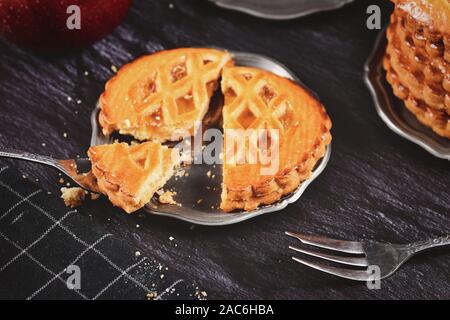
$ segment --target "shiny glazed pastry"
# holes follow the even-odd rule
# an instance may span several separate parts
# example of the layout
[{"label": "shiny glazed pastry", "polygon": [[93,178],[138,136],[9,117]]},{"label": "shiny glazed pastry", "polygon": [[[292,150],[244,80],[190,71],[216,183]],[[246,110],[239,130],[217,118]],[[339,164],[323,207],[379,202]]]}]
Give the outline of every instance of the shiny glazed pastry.
[{"label": "shiny glazed pastry", "polygon": [[[330,129],[331,122],[323,106],[308,92],[292,81],[263,70],[246,67],[226,67],[224,71],[221,85],[225,100],[223,111],[224,134],[225,138],[224,149],[223,182],[221,210],[228,211],[242,209],[249,211],[255,209],[259,206],[274,203],[284,196],[296,190],[300,183],[309,178],[317,161],[323,157],[327,146],[331,141]],[[252,161],[248,159],[250,144],[246,143],[244,148],[235,148],[228,133],[251,129],[261,129],[257,133],[266,133],[265,143],[257,143],[256,150],[267,156],[273,156],[271,162]],[[270,155],[271,151],[278,153]],[[270,147],[275,144],[275,149]]]},{"label": "shiny glazed pastry", "polygon": [[175,150],[167,147],[155,142],[147,142],[140,144],[131,146],[125,143],[116,143],[108,145],[94,146],[89,149],[88,155],[92,163],[92,171],[97,180],[98,188],[100,192],[108,196],[109,200],[116,206],[120,207],[128,213],[134,212],[142,207],[149,202],[154,193],[164,185],[174,173],[174,167],[178,164],[179,158]]},{"label": "shiny glazed pastry", "polygon": [[405,106],[420,122],[429,127],[440,136],[450,138],[450,0],[393,0],[396,6],[387,31],[388,45],[384,62],[384,67],[387,73],[387,80],[392,85],[395,95],[404,101]]},{"label": "shiny glazed pastry", "polygon": [[[156,191],[162,187],[172,175],[176,161],[171,158],[171,150],[159,143],[167,141],[175,141],[194,134],[196,122],[207,122],[205,115],[210,107],[210,98],[216,91],[220,77],[224,104],[222,112],[224,134],[223,181],[221,209],[226,212],[237,210],[251,211],[262,205],[271,204],[297,189],[302,182],[310,177],[316,164],[324,155],[327,146],[331,141],[331,122],[323,106],[308,92],[292,81],[260,69],[244,67],[234,67],[231,55],[224,51],[209,49],[177,49],[160,52],[141,58],[123,67],[107,84],[101,99],[99,120],[105,134],[115,132],[131,135],[140,140],[153,140],[133,147],[123,143],[90,148],[89,154],[100,191],[108,196],[112,203],[128,212],[134,211],[144,206]],[[235,154],[228,148],[229,132],[243,131],[251,133],[253,129],[265,135],[265,144],[261,145],[259,137],[250,144],[236,146],[239,151]],[[249,161],[248,155],[253,149],[258,153],[256,162]],[[262,161],[261,157],[269,158],[269,163]]]},{"label": "shiny glazed pastry", "polygon": [[101,110],[99,117],[99,121],[103,129],[103,133],[107,135],[117,130],[122,134],[134,136],[137,140],[150,140],[162,142],[169,141],[176,141],[193,134],[195,122],[201,122],[207,111],[211,97],[218,84],[222,68],[226,65],[232,63],[231,55],[225,51],[203,48],[183,48],[163,51],[140,58],[121,68],[115,77],[108,81],[99,102]]}]

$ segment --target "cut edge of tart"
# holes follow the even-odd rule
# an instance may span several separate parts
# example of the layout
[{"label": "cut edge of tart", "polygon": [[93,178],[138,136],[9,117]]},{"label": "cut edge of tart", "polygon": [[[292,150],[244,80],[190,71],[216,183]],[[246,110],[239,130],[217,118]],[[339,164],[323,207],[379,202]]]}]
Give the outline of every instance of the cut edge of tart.
[{"label": "cut edge of tart", "polygon": [[141,144],[131,146],[125,143],[116,143],[108,145],[94,146],[89,149],[88,155],[92,163],[92,171],[97,179],[98,187],[103,194],[107,195],[110,201],[116,206],[120,207],[128,213],[131,213],[141,208],[150,201],[155,192],[161,188],[172,176],[174,172],[174,168],[179,162],[179,156],[176,149],[172,149],[155,142],[146,142]]},{"label": "cut edge of tart", "polygon": [[125,135],[131,135],[140,141],[149,140],[162,142],[180,140],[184,137],[195,134],[196,129],[195,122],[201,122],[207,112],[212,95],[217,88],[222,69],[226,65],[232,65],[232,57],[228,52],[209,48],[181,48],[170,50],[166,50],[142,57],[122,67],[114,77],[106,83],[105,90],[99,101],[100,112],[99,121],[106,136],[116,131]]},{"label": "cut edge of tart", "polygon": [[[223,108],[224,134],[224,155],[222,196],[221,209],[226,212],[242,209],[246,211],[251,211],[263,205],[271,204],[297,189],[300,184],[311,176],[312,171],[319,160],[324,156],[327,145],[331,143],[331,136],[330,131],[332,124],[323,105],[308,92],[293,81],[263,70],[249,67],[226,67],[223,72],[221,86],[226,101]],[[258,174],[262,166],[257,164],[247,164],[227,163],[227,129],[279,129],[279,159],[280,165],[276,173],[263,176]]]}]

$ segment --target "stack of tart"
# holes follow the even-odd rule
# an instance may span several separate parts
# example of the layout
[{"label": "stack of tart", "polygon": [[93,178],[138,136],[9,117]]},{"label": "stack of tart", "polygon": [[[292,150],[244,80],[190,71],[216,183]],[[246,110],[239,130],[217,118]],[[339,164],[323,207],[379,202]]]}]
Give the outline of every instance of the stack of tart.
[{"label": "stack of tart", "polygon": [[421,123],[430,128],[439,135],[450,139],[450,0],[392,0],[395,4],[395,9],[391,17],[391,22],[387,31],[388,44],[384,62],[384,67],[387,73],[387,80],[392,85],[394,94],[403,101],[405,106]]},{"label": "stack of tart", "polygon": [[[170,141],[177,141],[195,134],[199,123],[205,120],[213,94],[220,89],[225,101],[222,112],[225,146],[228,130],[246,130],[251,129],[276,130],[277,156],[277,165],[274,171],[267,174],[261,174],[261,164],[244,161],[238,162],[228,161],[230,157],[225,147],[223,157],[223,180],[221,209],[226,212],[237,210],[252,210],[261,205],[271,204],[293,191],[310,176],[316,164],[324,155],[331,138],[330,132],[331,122],[323,106],[307,91],[294,82],[260,69],[234,66],[232,56],[226,51],[201,48],[183,48],[164,51],[143,57],[121,68],[116,75],[108,82],[100,100],[99,122],[105,135],[115,132],[132,136],[142,143],[132,146],[122,143],[91,147],[88,153],[93,165],[93,173],[98,181],[99,190],[110,198],[112,203],[130,213],[144,206],[158,189],[162,187],[172,175],[179,160],[178,151],[161,144]],[[240,147],[245,149],[249,147],[246,142]]]}]

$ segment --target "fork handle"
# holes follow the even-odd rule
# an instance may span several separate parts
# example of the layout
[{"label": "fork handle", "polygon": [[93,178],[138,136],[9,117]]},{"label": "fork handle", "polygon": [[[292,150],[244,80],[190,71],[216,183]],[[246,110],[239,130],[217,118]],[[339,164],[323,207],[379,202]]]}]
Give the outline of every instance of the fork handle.
[{"label": "fork handle", "polygon": [[429,249],[436,247],[448,245],[450,245],[450,235],[446,236],[444,236],[436,238],[423,241],[417,242],[407,245],[406,244],[405,250],[406,248],[409,252],[409,253],[413,254]]},{"label": "fork handle", "polygon": [[4,149],[0,150],[0,157],[13,158],[28,161],[44,164],[50,166],[57,168],[59,168],[58,164],[56,160],[50,157],[36,154],[23,151],[21,151],[10,149]]}]

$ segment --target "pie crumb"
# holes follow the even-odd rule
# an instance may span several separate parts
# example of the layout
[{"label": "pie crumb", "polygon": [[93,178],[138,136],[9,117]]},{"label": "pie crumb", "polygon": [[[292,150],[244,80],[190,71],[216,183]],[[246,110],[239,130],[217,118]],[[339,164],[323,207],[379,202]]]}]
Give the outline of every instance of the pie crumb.
[{"label": "pie crumb", "polygon": [[92,193],[90,194],[91,196],[91,200],[97,200],[100,196],[100,194],[96,193]]},{"label": "pie crumb", "polygon": [[148,292],[146,296],[148,300],[153,300],[157,297],[157,293],[155,292],[150,292],[149,294]]},{"label": "pie crumb", "polygon": [[172,198],[176,195],[176,192],[169,191],[165,191],[161,190],[158,194],[159,196],[158,201],[163,204],[170,204],[175,205],[179,204]]},{"label": "pie crumb", "polygon": [[80,206],[83,202],[85,198],[86,192],[81,188],[76,187],[74,188],[68,188],[64,187],[60,189],[62,193],[61,197],[64,201],[65,205],[70,208],[74,208]]},{"label": "pie crumb", "polygon": [[176,171],[175,176],[176,177],[183,177],[185,174],[185,170],[183,169]]}]

